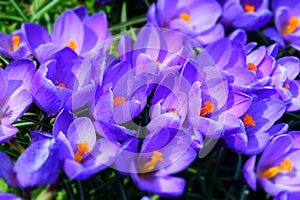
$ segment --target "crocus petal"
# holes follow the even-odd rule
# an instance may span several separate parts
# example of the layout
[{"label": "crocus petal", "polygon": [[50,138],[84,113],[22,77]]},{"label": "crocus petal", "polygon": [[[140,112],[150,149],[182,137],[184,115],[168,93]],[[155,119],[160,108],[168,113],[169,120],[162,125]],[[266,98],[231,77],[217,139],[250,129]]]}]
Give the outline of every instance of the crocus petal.
[{"label": "crocus petal", "polygon": [[47,31],[46,31],[44,27],[38,24],[30,23],[24,23],[22,26],[22,30],[24,33],[24,37],[29,48],[32,53],[36,56],[36,54],[35,49],[38,48],[39,45],[51,42],[51,38]]},{"label": "crocus petal", "polygon": [[65,11],[55,22],[54,24],[52,37],[53,43],[57,44],[60,47],[65,47],[67,43],[68,44],[70,40],[72,40],[76,43],[77,47],[76,52],[81,52],[84,36],[83,34],[77,34],[80,33],[84,33],[84,27],[78,16],[72,11]]},{"label": "crocus petal", "polygon": [[16,186],[17,182],[16,183],[16,178],[14,173],[13,168],[14,165],[11,159],[8,155],[3,152],[0,152],[0,161],[2,164],[1,163],[0,174],[0,178],[3,178],[11,187]]},{"label": "crocus petal", "polygon": [[254,190],[256,190],[256,176],[254,168],[255,166],[256,156],[253,156],[249,159],[248,159],[244,166],[243,170],[244,176],[249,186]]},{"label": "crocus petal", "polygon": [[22,154],[18,159],[15,165],[14,169],[16,173],[19,187],[24,188],[30,188],[45,184],[53,184],[57,181],[59,165],[58,155],[58,151],[55,140],[52,137],[47,140],[40,140],[31,144]]},{"label": "crocus petal", "polygon": [[5,69],[5,73],[6,73],[9,80],[22,80],[23,82],[22,87],[18,87],[20,88],[17,90],[21,91],[22,89],[26,89],[28,92],[30,89],[31,83],[35,70],[35,65],[33,61],[29,59],[21,59],[11,62]]},{"label": "crocus petal", "polygon": [[145,178],[137,174],[132,174],[132,176],[133,180],[136,184],[141,190],[145,190],[159,195],[163,197],[178,197],[182,195],[184,191],[185,185],[185,180],[181,178],[173,177],[169,176],[159,177],[148,175],[150,176]]},{"label": "crocus petal", "polygon": [[96,140],[96,135],[94,126],[90,119],[86,117],[82,117],[74,120],[70,125],[67,132],[67,137],[71,144],[73,149],[76,150],[79,143],[86,142],[89,144],[89,148],[91,149],[94,147]]}]

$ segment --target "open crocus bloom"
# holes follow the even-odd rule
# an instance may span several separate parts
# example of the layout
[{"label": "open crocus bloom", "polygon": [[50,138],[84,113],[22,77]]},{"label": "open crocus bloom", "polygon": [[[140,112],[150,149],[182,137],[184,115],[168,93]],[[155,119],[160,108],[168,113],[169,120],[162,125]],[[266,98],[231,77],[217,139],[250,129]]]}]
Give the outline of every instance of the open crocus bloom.
[{"label": "open crocus bloom", "polygon": [[50,36],[48,32],[41,25],[32,23],[24,23],[22,27],[26,42],[30,50],[39,61],[42,62],[49,55],[55,51],[60,48],[68,47],[75,51],[77,54],[84,55],[89,52],[94,48],[98,46],[105,46],[105,40],[111,36],[108,32],[108,24],[105,13],[99,13],[93,16],[89,17],[87,11],[85,7],[79,7],[78,9],[65,11],[55,22],[52,35]]},{"label": "open crocus bloom", "polygon": [[130,139],[123,143],[118,152],[117,155],[115,164],[117,169],[124,174],[130,173],[133,180],[140,189],[158,194],[165,197],[176,197],[182,195],[185,185],[184,179],[170,175],[174,174],[183,170],[195,159],[196,155],[195,151],[190,147],[191,141],[189,136],[183,130],[162,128],[158,131],[150,133],[145,139],[139,153],[137,152],[138,144],[138,139],[136,138]]},{"label": "open crocus bloom", "polygon": [[295,131],[286,134],[282,134],[273,137],[268,145],[264,151],[256,167],[255,168],[255,164],[256,156],[251,157],[246,163],[244,169],[244,175],[247,181],[251,188],[256,189],[256,182],[258,181],[267,192],[272,195],[275,196],[285,191],[288,192],[295,192],[299,191],[300,180],[299,177],[299,162],[300,150],[299,139],[300,133]]},{"label": "open crocus bloom", "polygon": [[109,140],[104,138],[96,140],[96,134],[94,126],[90,119],[86,117],[77,118],[73,115],[66,111],[62,111],[58,117],[54,126],[54,135],[57,139],[60,149],[64,149],[60,153],[60,159],[63,165],[64,170],[69,177],[73,179],[86,179],[91,176],[95,173],[100,171],[106,168],[114,162],[114,158],[119,146],[118,143]]},{"label": "open crocus bloom", "polygon": [[30,86],[35,69],[35,66],[32,60],[26,59],[21,59],[10,63],[5,70],[0,69],[0,78],[1,86],[0,103],[1,101],[0,110],[0,142],[5,142],[12,138],[19,130],[11,125],[20,118],[27,109],[32,102],[32,98],[30,92]]}]

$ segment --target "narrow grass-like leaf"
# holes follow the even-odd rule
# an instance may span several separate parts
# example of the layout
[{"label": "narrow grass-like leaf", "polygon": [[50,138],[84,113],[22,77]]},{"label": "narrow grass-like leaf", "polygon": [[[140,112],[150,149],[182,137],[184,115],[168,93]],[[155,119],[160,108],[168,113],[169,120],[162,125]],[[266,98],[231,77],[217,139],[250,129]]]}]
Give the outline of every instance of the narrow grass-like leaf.
[{"label": "narrow grass-like leaf", "polygon": [[56,0],[52,1],[48,4],[47,4],[35,13],[33,15],[30,21],[33,22],[39,19],[49,10],[53,8],[59,3],[60,3],[60,0]]},{"label": "narrow grass-like leaf", "polygon": [[9,0],[9,1],[11,4],[16,10],[22,18],[24,22],[28,21],[28,20],[25,14],[19,6],[15,1],[16,0]]},{"label": "narrow grass-like leaf", "polygon": [[109,31],[121,30],[122,28],[130,26],[137,24],[142,23],[147,21],[147,19],[145,15],[144,15],[137,17],[130,20],[124,23],[119,24],[111,27],[110,26]]}]

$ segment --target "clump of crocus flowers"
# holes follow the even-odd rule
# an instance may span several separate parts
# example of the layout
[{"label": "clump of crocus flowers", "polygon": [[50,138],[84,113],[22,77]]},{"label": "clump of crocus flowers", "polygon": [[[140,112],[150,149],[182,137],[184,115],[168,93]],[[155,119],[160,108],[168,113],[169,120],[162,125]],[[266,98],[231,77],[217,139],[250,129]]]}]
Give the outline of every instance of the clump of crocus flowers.
[{"label": "clump of crocus flowers", "polygon": [[[33,23],[24,23],[21,29],[9,35],[2,33],[0,37],[0,53],[11,61],[4,69],[0,69],[1,92],[0,97],[0,142],[11,142],[19,130],[13,125],[32,105],[44,112],[45,117],[54,119],[54,124],[45,131],[32,130],[30,145],[15,162],[4,152],[0,152],[1,168],[0,176],[11,186],[21,187],[26,193],[41,185],[57,183],[59,172],[63,170],[70,179],[83,180],[111,166],[121,174],[129,175],[138,188],[165,197],[178,197],[184,194],[186,181],[175,174],[188,168],[195,160],[197,154],[206,148],[206,137],[224,141],[224,145],[237,153],[251,156],[244,168],[245,179],[251,188],[263,187],[267,193],[279,199],[297,199],[299,192],[299,135],[297,131],[288,131],[288,125],[277,121],[287,112],[300,111],[300,83],[297,79],[300,69],[299,58],[292,56],[278,56],[283,47],[290,45],[299,51],[300,42],[299,3],[293,4],[286,1],[251,0],[247,1],[226,0],[222,1],[177,0],[173,2],[161,0],[151,6],[147,14],[147,24],[139,30],[137,37],[133,40],[126,33],[118,40],[118,56],[109,55],[108,51],[112,44],[113,37],[108,31],[108,24],[105,13],[98,13],[90,17],[86,8],[82,6],[65,12],[56,20],[51,34],[41,25]],[[255,42],[247,42],[247,31],[260,30],[277,43],[266,45],[260,45]],[[275,27],[268,26],[272,16],[275,22]],[[259,163],[255,164],[256,158],[260,155]],[[3,198],[10,195],[0,193]]]}]

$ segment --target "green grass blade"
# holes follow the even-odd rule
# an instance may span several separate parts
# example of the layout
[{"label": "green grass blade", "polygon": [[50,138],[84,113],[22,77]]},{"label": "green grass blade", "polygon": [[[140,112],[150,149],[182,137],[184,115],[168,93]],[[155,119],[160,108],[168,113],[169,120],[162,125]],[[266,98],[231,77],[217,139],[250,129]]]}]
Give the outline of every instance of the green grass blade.
[{"label": "green grass blade", "polygon": [[52,1],[48,4],[43,7],[35,13],[33,15],[30,21],[33,22],[39,19],[49,10],[53,8],[59,3],[60,3],[60,0],[56,0]]},{"label": "green grass blade", "polygon": [[13,0],[9,0],[11,4],[16,10],[22,18],[24,22],[28,21],[27,17],[26,16],[22,10],[17,3]]}]

